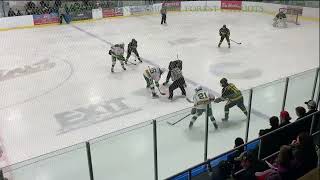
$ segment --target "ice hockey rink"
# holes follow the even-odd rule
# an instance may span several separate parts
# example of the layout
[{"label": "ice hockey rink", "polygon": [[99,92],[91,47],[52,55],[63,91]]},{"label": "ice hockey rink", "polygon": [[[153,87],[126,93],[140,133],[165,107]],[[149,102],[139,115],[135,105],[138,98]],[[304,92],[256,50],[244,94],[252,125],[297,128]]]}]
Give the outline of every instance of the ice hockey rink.
[{"label": "ice hockey rink", "polygon": [[[193,106],[183,98],[179,98],[180,90],[176,89],[173,103],[167,99],[168,95],[155,99],[151,99],[151,92],[147,89],[142,73],[150,66],[168,67],[169,61],[175,60],[178,55],[183,62],[183,72],[187,82],[187,96],[192,97],[195,86],[199,84],[211,90],[215,95],[219,95],[221,89],[219,82],[222,77],[226,77],[240,89],[244,90],[314,68],[319,67],[319,22],[301,20],[300,25],[290,24],[288,28],[272,28],[273,16],[261,13],[217,12],[183,12],[168,14],[167,26],[160,25],[160,17],[155,15],[123,18],[106,19],[90,22],[40,28],[14,30],[0,32],[0,63],[0,135],[7,160],[1,164],[12,164],[81,142]],[[192,130],[187,129],[190,117],[175,126],[166,125],[165,121],[174,120],[169,118],[159,125],[159,171],[160,180],[184,169],[171,168],[167,165],[185,156],[192,156],[191,152],[198,152],[199,157],[194,157],[186,165],[194,164],[202,161],[204,122],[204,117],[199,118]],[[131,163],[143,155],[145,163],[150,163],[150,169],[144,170],[152,175],[152,126],[148,124],[134,133],[110,140],[109,146],[97,141],[93,147],[93,154],[101,154],[92,158],[99,163],[112,162],[124,158]],[[220,126],[219,130],[214,130],[212,124],[209,125],[209,158],[232,148],[233,141],[237,136],[244,137],[246,124],[245,118],[236,107],[230,110],[230,124],[224,124],[220,121],[223,116],[223,102],[213,106],[213,112]],[[259,129],[268,127],[268,117],[280,111],[282,100],[284,81],[280,81],[269,88],[257,89],[253,103],[253,110],[250,139],[257,137]],[[114,74],[110,72],[112,58],[107,54],[111,44],[123,42],[127,45],[133,37],[138,41],[138,50],[145,63],[134,65],[128,65],[127,71],[123,71],[117,61]],[[129,175],[139,178],[139,173],[127,168],[127,174],[119,175],[118,169],[122,165],[113,163],[96,169],[96,179],[102,179],[103,170],[108,170],[112,180],[124,179]],[[218,31],[224,23],[231,30],[231,39],[242,42],[241,46],[231,43],[231,50],[224,41],[221,48],[216,48],[219,40]],[[59,179],[58,175],[46,170],[45,165],[35,165],[34,171],[41,170],[43,177],[32,177],[32,170],[29,179]],[[86,161],[85,149],[80,145],[75,164],[79,161]],[[74,172],[73,179],[86,179],[88,175],[84,166],[82,172]],[[303,104],[308,95],[297,98],[292,97],[292,107]],[[314,81],[303,79],[300,85],[312,85]],[[245,102],[248,102],[248,91],[244,91]],[[17,180],[21,179],[18,174],[11,175]],[[167,92],[167,87],[160,86],[161,90]],[[303,88],[292,88],[303,93]],[[192,144],[187,150],[183,144]],[[52,159],[51,166],[57,163]],[[164,82],[166,73],[160,82]],[[184,115],[187,110],[178,113]],[[173,156],[178,159],[172,160]]]}]

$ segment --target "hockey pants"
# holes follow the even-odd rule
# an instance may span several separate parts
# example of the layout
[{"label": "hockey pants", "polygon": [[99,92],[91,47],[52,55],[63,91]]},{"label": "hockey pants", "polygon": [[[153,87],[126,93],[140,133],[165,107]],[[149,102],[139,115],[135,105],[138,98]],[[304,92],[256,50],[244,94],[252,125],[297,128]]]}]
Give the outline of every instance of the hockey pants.
[{"label": "hockey pants", "polygon": [[161,24],[165,23],[166,25],[166,14],[162,14]]},{"label": "hockey pants", "polygon": [[112,57],[112,69],[113,69],[115,65],[117,60],[119,60],[122,67],[124,68],[124,57],[122,56],[117,56],[119,57],[113,56]]},{"label": "hockey pants", "polygon": [[[191,122],[194,123],[200,115],[201,116],[205,111],[206,113],[206,109],[202,109],[192,108],[191,113],[192,115],[193,113],[193,116]],[[208,116],[213,123],[215,123],[215,119],[213,115],[211,105],[209,105],[208,114]]]},{"label": "hockey pants", "polygon": [[186,92],[184,87],[185,81],[183,77],[181,77],[181,78],[173,82],[169,87],[169,98],[171,99],[173,96],[173,91],[178,88],[180,88],[181,92],[182,90],[182,95],[186,95]]},{"label": "hockey pants", "polygon": [[140,57],[138,52],[136,48],[131,48],[133,49],[129,48],[128,47],[127,55],[126,59],[128,60],[131,55],[132,52],[135,54],[138,59],[139,61],[140,59]]},{"label": "hockey pants", "polygon": [[232,101],[228,101],[225,106],[224,108],[225,114],[225,118],[228,119],[229,117],[229,109],[236,105],[237,105],[247,117],[248,114],[246,108],[243,101],[243,97],[240,97],[242,98]]},{"label": "hockey pants", "polygon": [[[146,87],[151,89],[152,93],[155,93],[155,89],[154,85],[155,87],[153,80],[149,78],[144,75],[143,76],[147,84],[147,86]],[[159,86],[158,82],[155,82],[156,86],[159,87]]]},{"label": "hockey pants", "polygon": [[221,36],[220,42],[219,43],[219,47],[221,45],[225,38],[227,40],[229,47],[230,45],[230,41],[229,36]]}]

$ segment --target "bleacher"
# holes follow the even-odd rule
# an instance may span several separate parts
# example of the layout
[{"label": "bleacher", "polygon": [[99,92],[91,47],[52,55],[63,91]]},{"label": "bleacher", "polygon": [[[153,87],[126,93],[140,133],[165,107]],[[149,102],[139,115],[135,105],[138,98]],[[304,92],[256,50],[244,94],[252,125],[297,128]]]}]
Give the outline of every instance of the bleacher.
[{"label": "bleacher", "polygon": [[[275,151],[269,156],[265,157],[261,157],[261,142],[263,138],[287,129],[300,123],[312,118],[311,127],[307,132],[315,138],[314,143],[319,147],[319,142],[317,138],[320,136],[319,123],[320,112],[319,111],[304,117],[299,120],[259,137],[255,130],[250,129],[250,121],[251,120],[250,114],[252,114],[255,107],[252,100],[252,96],[257,97],[252,94],[256,91],[252,89],[244,91],[245,97],[250,102],[246,105],[249,110],[249,115],[246,121],[247,125],[245,130],[242,135],[245,136],[245,144],[232,149],[228,146],[230,150],[218,155],[210,157],[208,150],[208,116],[204,119],[206,122],[206,131],[202,134],[204,138],[204,149],[199,156],[203,157],[203,162],[197,164],[190,160],[187,170],[184,166],[180,166],[173,170],[177,174],[171,173],[171,177],[167,177],[168,180],[216,180],[212,178],[219,172],[219,166],[222,162],[229,161],[235,158],[236,151],[243,147],[246,152],[251,152],[255,153],[257,159],[264,160],[274,159],[278,155],[279,151]],[[173,132],[180,130],[184,132],[183,125],[171,131],[164,131],[163,127],[167,128],[163,122],[170,121],[175,121],[189,113],[191,108],[188,108],[172,114],[157,118],[157,119],[148,121],[142,124],[137,125],[137,127],[132,127],[85,142],[80,143],[79,147],[67,147],[68,150],[63,149],[20,163],[4,167],[0,172],[0,180],[4,179],[9,174],[13,174],[23,168],[27,171],[33,171],[27,167],[43,163],[48,159],[52,159],[81,149],[87,161],[79,163],[69,162],[76,166],[85,163],[84,168],[88,165],[87,170],[91,180],[93,180],[93,175],[97,172],[96,167],[104,168],[103,164],[93,165],[100,156],[92,152],[93,147],[97,149],[97,142],[107,144],[113,139],[120,137],[124,134],[137,132],[146,135],[146,137],[152,137],[152,142],[154,147],[144,151],[151,151],[153,164],[147,164],[154,167],[152,174],[157,180],[160,177],[158,168],[159,164],[159,156],[160,147],[158,150],[160,136],[166,133],[170,135],[174,136]],[[302,107],[304,101],[311,99],[316,101],[318,111],[319,109],[320,90],[319,85],[320,68],[316,68],[304,73],[311,79],[312,87],[305,87],[309,93],[304,94],[296,100],[300,102]],[[279,82],[285,87],[283,92],[277,92],[279,95],[279,102],[282,102],[282,108],[273,113],[276,115],[282,110],[288,109],[293,112],[294,102],[288,107],[286,103],[289,98],[287,95],[290,90],[289,83],[293,80],[289,77]],[[73,2],[63,4],[67,10],[73,11],[82,10],[86,8],[92,9],[98,6],[84,6],[83,3],[80,7]],[[319,167],[302,177],[301,179],[317,178]],[[24,13],[24,4],[19,3],[12,7],[15,9],[21,8]],[[300,92],[291,92],[291,97],[300,96]],[[255,138],[250,138],[249,131],[252,130]],[[147,134],[140,129],[148,127]],[[142,164],[138,164],[140,170],[144,168]],[[240,174],[242,170],[233,173],[235,175]],[[302,79],[299,83],[303,84],[306,80]],[[297,82],[292,81],[291,87]],[[180,172],[175,169],[185,169]],[[126,158],[123,165],[128,163]],[[110,153],[109,156],[117,156]],[[60,165],[66,162],[60,161]],[[204,123],[198,125],[203,127]],[[122,145],[116,148],[123,148]],[[120,5],[118,2],[114,6]],[[260,127],[251,127],[252,128],[262,128]],[[162,130],[161,135],[158,131]],[[62,160],[68,161],[67,158]],[[224,143],[220,145],[226,146]],[[106,161],[110,160],[106,157]],[[79,169],[83,170],[83,166]],[[176,149],[172,148],[173,152]],[[300,75],[293,75],[295,77]],[[214,137],[215,134],[210,135]],[[184,145],[188,148],[190,146]]]},{"label": "bleacher", "polygon": [[[222,154],[197,165],[187,169],[166,179],[169,180],[191,180],[189,179],[196,180],[216,180],[212,176],[218,171],[220,163],[224,161],[228,161],[232,158],[234,158],[234,155],[237,150],[238,149],[244,146],[246,152],[252,152],[256,151],[258,159],[266,160],[271,159],[278,155],[279,151],[274,152],[273,154],[269,156],[264,158],[260,158],[260,151],[261,139],[268,136],[291,127],[308,118],[313,117],[317,117],[317,119],[314,118],[313,124],[315,125],[315,121],[320,121],[319,116],[320,118],[320,111],[319,111],[300,119],[300,120],[280,128],[272,132],[266,134],[262,136],[243,145],[237,147],[229,151]],[[317,125],[317,128],[310,129],[310,133],[313,137],[320,136],[320,132],[319,125]],[[318,139],[314,137],[315,144],[319,145]],[[238,174],[245,169],[243,169],[234,174]]]}]

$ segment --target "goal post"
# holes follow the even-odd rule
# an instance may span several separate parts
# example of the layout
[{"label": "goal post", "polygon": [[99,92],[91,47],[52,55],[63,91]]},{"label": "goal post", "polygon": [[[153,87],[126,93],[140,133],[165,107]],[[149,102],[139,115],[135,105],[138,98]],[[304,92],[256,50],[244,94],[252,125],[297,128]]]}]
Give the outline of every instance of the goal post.
[{"label": "goal post", "polygon": [[287,7],[281,8],[280,7],[279,12],[283,12],[285,13],[287,18],[287,22],[293,23],[297,25],[300,25],[299,20],[299,16],[301,16],[303,11],[303,8],[301,7],[293,7],[289,6]]}]

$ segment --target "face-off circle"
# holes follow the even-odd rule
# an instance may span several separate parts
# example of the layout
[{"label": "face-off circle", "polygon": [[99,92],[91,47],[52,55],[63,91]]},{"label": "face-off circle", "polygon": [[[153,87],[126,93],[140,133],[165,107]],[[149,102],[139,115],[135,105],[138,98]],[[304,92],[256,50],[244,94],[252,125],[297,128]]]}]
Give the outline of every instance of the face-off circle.
[{"label": "face-off circle", "polygon": [[72,65],[65,60],[61,59],[53,58],[52,59],[46,58],[37,58],[31,62],[22,62],[19,56],[15,56],[17,57],[12,57],[8,60],[4,62],[0,70],[0,86],[1,91],[0,100],[1,98],[0,106],[0,110],[3,109],[28,102],[46,94],[47,94],[61,86],[63,83],[69,79],[73,72]]}]

